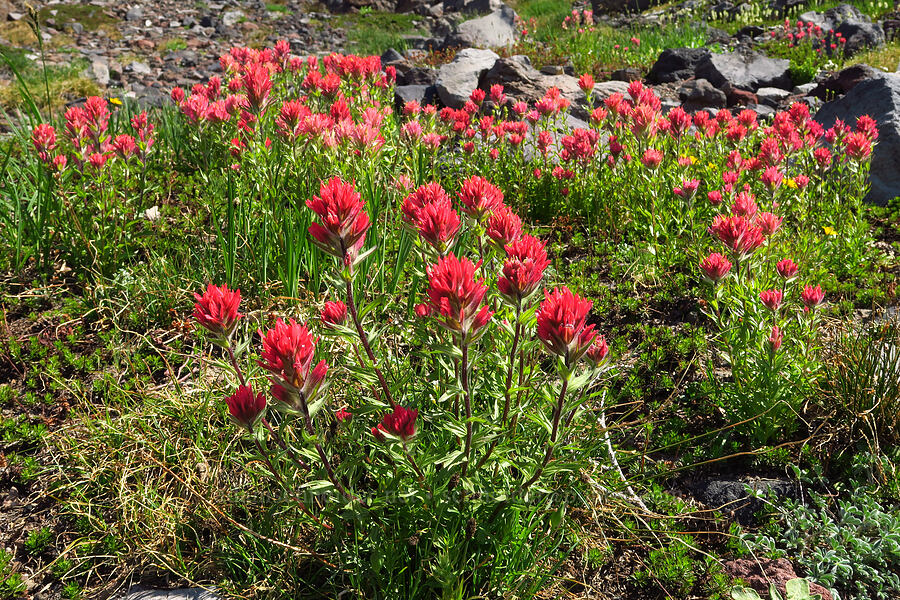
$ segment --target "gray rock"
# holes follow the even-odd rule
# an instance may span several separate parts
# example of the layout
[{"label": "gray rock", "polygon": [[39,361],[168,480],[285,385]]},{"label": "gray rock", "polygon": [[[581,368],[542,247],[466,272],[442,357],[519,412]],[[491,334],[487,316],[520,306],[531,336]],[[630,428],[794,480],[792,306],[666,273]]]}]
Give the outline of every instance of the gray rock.
[{"label": "gray rock", "polygon": [[704,48],[675,48],[664,50],[651,68],[647,76],[647,81],[654,84],[675,82],[693,77],[698,64],[709,58],[711,52]]},{"label": "gray rock", "polygon": [[633,67],[627,67],[611,72],[610,78],[613,80],[628,82],[636,81],[643,79],[643,74],[641,70]]},{"label": "gray rock", "polygon": [[861,82],[878,77],[884,72],[864,64],[857,64],[830,75],[821,81],[810,94],[824,100],[831,100],[838,96],[845,94]]},{"label": "gray rock", "polygon": [[384,52],[381,56],[381,60],[382,64],[387,64],[391,63],[405,60],[403,56],[398,51],[393,48],[389,48],[388,50]]},{"label": "gray rock", "polygon": [[763,104],[775,107],[779,106],[782,101],[789,97],[791,93],[784,89],[768,87],[757,89],[757,97],[760,103]]},{"label": "gray rock", "polygon": [[152,75],[152,70],[145,62],[134,61],[130,63],[128,68],[130,72],[139,75]]},{"label": "gray rock", "polygon": [[440,67],[435,85],[440,99],[447,106],[461,108],[469,98],[471,94],[478,86],[480,77],[492,67],[499,57],[494,51],[470,48],[459,51],[453,61]]},{"label": "gray rock", "polygon": [[427,86],[435,84],[438,76],[438,71],[427,67],[410,67],[403,70],[398,67],[397,85],[423,85]]},{"label": "gray rock", "polygon": [[603,100],[616,93],[627,94],[629,85],[627,82],[615,80],[608,81],[602,82],[596,84],[592,91],[592,98],[596,101]]},{"label": "gray rock", "polygon": [[806,95],[813,91],[819,85],[814,82],[803,84],[794,87],[792,93],[796,95]]},{"label": "gray rock", "polygon": [[144,19],[143,7],[139,6],[135,6],[130,8],[129,8],[126,14],[125,19],[131,22],[138,22]]},{"label": "gray rock", "polygon": [[844,49],[845,55],[851,55],[867,47],[881,46],[885,41],[885,34],[881,25],[874,23],[856,7],[849,4],[841,4],[822,13],[812,11],[804,13],[800,16],[801,20],[814,23],[819,26],[825,31],[832,30],[842,35],[847,40]]},{"label": "gray rock", "polygon": [[747,109],[752,110],[757,113],[761,120],[772,116],[777,112],[776,109],[770,106],[761,104],[752,103],[745,106]]},{"label": "gray rock", "polygon": [[591,0],[591,5],[592,9],[596,15],[607,13],[642,12],[662,2],[659,0]]},{"label": "gray rock", "polygon": [[154,589],[149,589],[138,586],[133,586],[126,594],[119,596],[117,600],[220,600],[221,597],[215,589],[193,588],[184,588],[168,590]]},{"label": "gray rock", "polygon": [[900,194],[900,74],[884,73],[858,84],[843,97],[826,103],[815,115],[815,119],[827,129],[833,125],[836,119],[841,119],[851,127],[859,116],[868,115],[877,121],[879,129],[879,138],[873,152],[869,178],[870,190],[866,197],[867,202],[884,205]]},{"label": "gray rock", "polygon": [[685,109],[692,112],[707,108],[714,108],[718,109],[726,106],[727,99],[725,93],[713,86],[710,82],[705,79],[696,79],[685,82],[678,90],[678,95]]},{"label": "gray rock", "polygon": [[793,85],[788,72],[790,61],[786,59],[774,59],[755,53],[743,54],[737,51],[723,54],[711,54],[697,65],[695,75],[699,78],[705,78],[716,87],[721,88],[727,84],[735,88],[753,92],[763,87],[776,87],[784,89],[792,89]]},{"label": "gray rock", "polygon": [[233,27],[239,23],[243,19],[247,17],[244,12],[240,10],[231,10],[225,12],[222,16],[222,23],[227,27]]},{"label": "gray rock", "polygon": [[485,16],[463,22],[458,25],[455,31],[448,36],[444,43],[444,47],[461,47],[492,48],[509,46],[515,42],[517,34],[516,22],[517,16],[514,10],[504,4],[500,9]]},{"label": "gray rock", "polygon": [[422,105],[434,103],[437,97],[437,93],[436,86],[432,85],[405,85],[394,87],[395,97],[395,105],[398,111],[401,111],[406,102],[413,101],[417,101]]},{"label": "gray rock", "polygon": [[492,67],[483,77],[481,81],[481,87],[486,90],[495,84],[502,84],[506,93],[516,100],[532,103],[542,98],[550,88],[554,87],[560,90],[562,96],[573,102],[573,110],[578,113],[576,104],[583,103],[586,99],[585,95],[578,85],[577,79],[566,74],[550,75],[542,73],[534,68],[527,57],[522,55],[517,55],[512,57],[498,59]]},{"label": "gray rock", "polygon": [[65,28],[71,31],[76,35],[81,35],[84,31],[84,27],[81,23],[77,22],[66,23]]},{"label": "gray rock", "polygon": [[96,60],[91,63],[91,75],[98,84],[105,87],[110,83],[110,71],[108,66],[104,61]]}]

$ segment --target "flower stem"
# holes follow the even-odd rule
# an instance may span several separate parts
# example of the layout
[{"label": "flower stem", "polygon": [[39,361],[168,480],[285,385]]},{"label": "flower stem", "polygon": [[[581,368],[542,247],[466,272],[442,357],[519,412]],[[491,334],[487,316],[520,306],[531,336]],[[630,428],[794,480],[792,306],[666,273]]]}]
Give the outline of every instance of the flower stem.
[{"label": "flower stem", "polygon": [[327,529],[333,529],[332,526],[323,522],[311,512],[302,500],[288,490],[287,486],[282,476],[274,467],[267,452],[266,452],[259,439],[255,439],[256,445],[263,458],[265,463],[282,488],[286,491],[291,499],[295,501],[303,512],[321,526]]},{"label": "flower stem", "polygon": [[355,303],[352,282],[349,278],[346,282],[346,289],[347,305],[362,345],[372,365],[387,400],[392,408],[396,406],[386,380],[382,372],[378,366],[377,360],[372,350],[360,320]]},{"label": "flower stem", "polygon": [[462,357],[461,362],[461,382],[464,394],[466,418],[465,460],[462,470],[462,476],[466,475],[471,455],[471,447],[473,431],[471,419],[472,419],[471,400],[469,391],[468,372],[468,343],[461,342]]},{"label": "flower stem", "polygon": [[563,380],[561,391],[554,412],[552,429],[550,438],[547,443],[544,459],[534,474],[527,482],[522,485],[522,490],[525,494],[530,487],[541,475],[543,471],[551,459],[554,446],[558,437],[560,422],[569,381],[568,377]]}]

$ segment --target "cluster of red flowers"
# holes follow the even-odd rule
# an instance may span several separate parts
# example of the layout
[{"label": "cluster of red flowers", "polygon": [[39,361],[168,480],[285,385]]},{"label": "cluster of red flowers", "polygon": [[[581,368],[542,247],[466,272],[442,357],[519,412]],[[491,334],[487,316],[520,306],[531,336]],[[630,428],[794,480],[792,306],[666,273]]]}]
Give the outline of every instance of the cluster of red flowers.
[{"label": "cluster of red flowers", "polygon": [[789,47],[795,47],[804,44],[809,44],[816,52],[831,55],[837,52],[842,52],[847,40],[840,31],[829,30],[825,33],[821,27],[813,22],[805,22],[799,19],[793,24],[789,18],[785,18],[781,30],[772,30],[769,35],[774,39],[780,39],[786,41]]},{"label": "cluster of red flowers", "polygon": [[84,106],[72,106],[65,112],[65,146],[60,145],[55,128],[48,124],[37,124],[32,133],[32,143],[39,158],[52,171],[63,171],[70,163],[82,171],[86,165],[99,172],[111,158],[118,158],[127,163],[130,159],[135,158],[143,164],[146,160],[148,152],[154,143],[154,124],[150,123],[145,111],[131,117],[130,123],[135,135],[121,134],[112,137],[108,132],[110,116],[107,100],[93,95],[86,100]]},{"label": "cluster of red flowers", "polygon": [[[170,96],[189,121],[197,127],[231,125],[237,135],[231,141],[231,152],[235,157],[242,154],[253,135],[257,124],[274,108],[274,123],[279,139],[291,144],[316,142],[327,148],[351,149],[358,153],[375,153],[386,143],[380,130],[383,120],[390,111],[389,107],[381,108],[373,90],[390,88],[397,73],[390,65],[382,71],[380,57],[332,54],[320,60],[313,55],[304,59],[291,55],[288,43],[280,40],[273,48],[260,50],[236,47],[220,58],[226,80],[216,75],[205,84],[196,84],[188,96],[182,88],[174,88]],[[277,97],[287,94],[295,94],[298,87],[304,94],[279,102]],[[316,103],[324,103],[327,110],[320,112],[315,109]]]}]

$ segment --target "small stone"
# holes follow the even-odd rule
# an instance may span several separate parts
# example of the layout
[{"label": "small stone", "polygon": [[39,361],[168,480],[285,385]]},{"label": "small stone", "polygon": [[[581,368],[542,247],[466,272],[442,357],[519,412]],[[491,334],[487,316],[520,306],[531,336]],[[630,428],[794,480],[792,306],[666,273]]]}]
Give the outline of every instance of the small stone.
[{"label": "small stone", "polygon": [[768,105],[777,107],[780,103],[791,95],[787,90],[769,87],[764,87],[757,90],[756,94],[759,102]]},{"label": "small stone", "polygon": [[145,63],[137,61],[132,61],[129,66],[129,70],[133,73],[140,75],[151,75],[152,71],[150,67]]},{"label": "small stone", "polygon": [[232,10],[224,13],[222,17],[222,23],[227,27],[233,27],[246,17],[245,12],[238,10]]},{"label": "small stone", "polygon": [[134,6],[129,9],[126,14],[126,20],[132,22],[136,22],[142,20],[144,17],[143,9],[139,6]]},{"label": "small stone", "polygon": [[94,80],[101,86],[107,86],[110,81],[110,71],[108,65],[102,61],[96,60],[92,62],[91,69],[91,74]]}]

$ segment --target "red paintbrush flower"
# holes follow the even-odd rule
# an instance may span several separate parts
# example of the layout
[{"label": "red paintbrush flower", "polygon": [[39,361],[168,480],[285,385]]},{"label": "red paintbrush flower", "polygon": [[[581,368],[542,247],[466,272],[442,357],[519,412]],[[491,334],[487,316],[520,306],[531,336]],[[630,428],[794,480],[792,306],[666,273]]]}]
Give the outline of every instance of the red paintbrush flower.
[{"label": "red paintbrush flower", "polygon": [[243,315],[238,310],[241,298],[239,290],[229,290],[226,283],[220,287],[210,284],[202,295],[194,293],[196,301],[193,316],[201,325],[216,336],[227,337],[231,335],[238,321]]},{"label": "red paintbrush flower", "polygon": [[252,430],[253,426],[263,413],[266,405],[265,395],[261,392],[255,397],[251,388],[245,385],[240,385],[234,394],[225,400],[228,407],[231,418],[239,425]]},{"label": "red paintbrush flower", "polygon": [[365,241],[365,235],[371,223],[360,196],[351,183],[345,182],[337,176],[326,182],[321,183],[320,195],[308,200],[306,205],[318,215],[321,221],[313,223],[309,228],[309,232],[318,246],[324,251],[345,261],[348,257],[352,263]]},{"label": "red paintbrush flower", "polygon": [[545,292],[545,299],[541,304],[537,313],[537,336],[551,353],[564,358],[569,365],[573,364],[588,350],[596,335],[593,325],[587,325],[586,318],[593,303],[580,297],[572,292],[566,286],[556,288],[551,292]]},{"label": "red paintbrush flower", "polygon": [[429,312],[435,316],[443,327],[462,336],[464,342],[474,338],[487,323],[493,314],[487,307],[481,305],[487,290],[484,280],[475,278],[475,265],[466,258],[459,259],[451,252],[426,270],[429,278],[428,305]]},{"label": "red paintbrush flower", "polygon": [[544,271],[549,264],[545,244],[535,237],[529,235],[525,235],[506,246],[507,259],[502,269],[502,273],[498,279],[498,288],[501,294],[509,303],[516,305],[531,296],[537,289],[543,277]]}]

